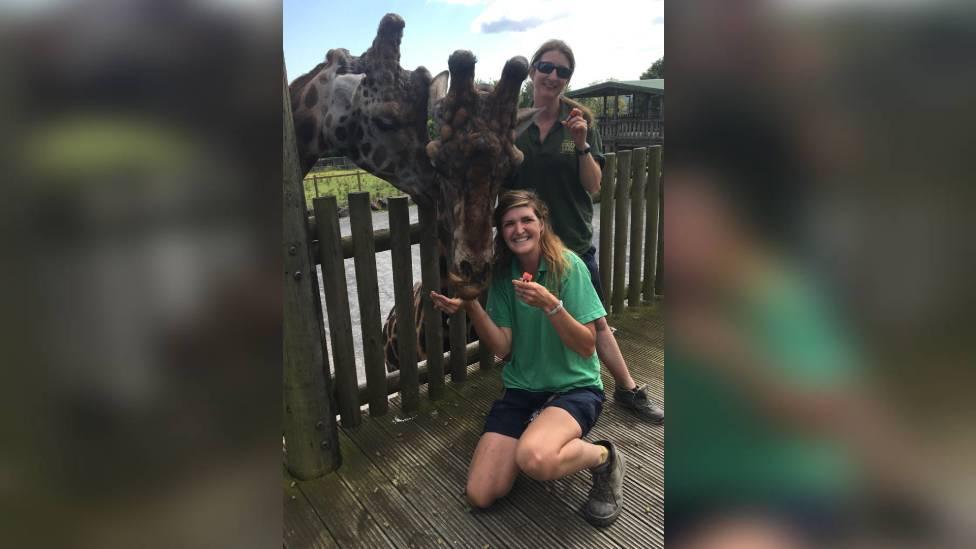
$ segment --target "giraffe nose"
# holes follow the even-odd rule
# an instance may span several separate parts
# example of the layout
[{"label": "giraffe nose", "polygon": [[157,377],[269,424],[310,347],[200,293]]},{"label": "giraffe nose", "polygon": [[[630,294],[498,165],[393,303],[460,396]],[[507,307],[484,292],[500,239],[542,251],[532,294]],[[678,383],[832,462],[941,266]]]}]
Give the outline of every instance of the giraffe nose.
[{"label": "giraffe nose", "polygon": [[459,271],[462,276],[465,280],[470,280],[473,273],[473,268],[470,262],[466,260],[462,260],[458,265]]}]

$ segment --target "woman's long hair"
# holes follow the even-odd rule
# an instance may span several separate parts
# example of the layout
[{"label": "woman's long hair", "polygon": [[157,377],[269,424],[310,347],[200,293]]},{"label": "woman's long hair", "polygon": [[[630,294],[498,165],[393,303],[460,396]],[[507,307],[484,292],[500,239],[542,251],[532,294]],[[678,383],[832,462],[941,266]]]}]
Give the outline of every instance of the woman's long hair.
[{"label": "woman's long hair", "polygon": [[498,276],[510,272],[513,255],[505,241],[502,232],[502,219],[509,210],[520,207],[531,207],[540,222],[541,230],[540,244],[541,254],[548,267],[548,274],[542,284],[558,298],[562,278],[570,266],[565,256],[566,248],[559,237],[554,232],[549,221],[549,212],[547,206],[534,192],[523,190],[504,192],[499,198],[498,204],[494,212],[494,223],[496,230],[494,245],[494,254],[493,273]]},{"label": "woman's long hair", "polygon": [[[575,71],[575,57],[571,48],[564,41],[556,39],[552,39],[543,43],[536,51],[532,57],[530,67],[535,71],[534,66],[546,52],[554,50],[559,52],[566,56],[569,62],[571,70]],[[578,108],[583,112],[583,116],[589,126],[594,125],[594,116],[591,110],[584,105],[563,95],[560,95],[561,102],[570,106],[570,108]]]}]

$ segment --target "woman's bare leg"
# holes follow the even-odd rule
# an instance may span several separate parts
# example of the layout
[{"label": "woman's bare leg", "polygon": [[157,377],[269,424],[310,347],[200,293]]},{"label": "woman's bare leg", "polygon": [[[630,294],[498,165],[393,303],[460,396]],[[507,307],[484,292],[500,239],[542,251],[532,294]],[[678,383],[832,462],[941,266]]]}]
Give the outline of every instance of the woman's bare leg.
[{"label": "woman's bare leg", "polygon": [[606,447],[589,443],[581,440],[581,429],[575,418],[564,409],[552,406],[547,408],[532,422],[519,440],[515,453],[515,460],[518,467],[529,476],[537,480],[552,480],[564,477],[579,471],[595,467],[606,461],[608,452]]},{"label": "woman's bare leg", "polygon": [[499,433],[487,432],[480,438],[470,465],[466,490],[467,501],[474,507],[481,508],[487,508],[497,499],[505,495],[510,491],[519,471],[516,461],[516,450],[519,440]]}]

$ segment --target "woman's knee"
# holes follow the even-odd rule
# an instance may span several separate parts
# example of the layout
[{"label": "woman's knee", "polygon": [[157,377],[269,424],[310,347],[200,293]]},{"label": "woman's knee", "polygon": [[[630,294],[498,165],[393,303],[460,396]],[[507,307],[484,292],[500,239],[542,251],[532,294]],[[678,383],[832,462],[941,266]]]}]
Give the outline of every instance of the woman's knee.
[{"label": "woman's knee", "polygon": [[556,479],[558,470],[558,450],[548,449],[536,444],[522,444],[520,443],[516,450],[516,462],[522,472],[534,479],[541,481]]},{"label": "woman's knee", "polygon": [[470,478],[466,486],[465,495],[468,502],[472,507],[483,509],[490,507],[498,498],[504,495],[497,487],[482,483],[473,482]]}]

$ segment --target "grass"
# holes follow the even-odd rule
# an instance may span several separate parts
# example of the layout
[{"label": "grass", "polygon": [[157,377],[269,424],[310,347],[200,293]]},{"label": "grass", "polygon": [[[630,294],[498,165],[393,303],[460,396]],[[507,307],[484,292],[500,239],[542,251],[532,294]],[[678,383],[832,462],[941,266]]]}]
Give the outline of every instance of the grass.
[{"label": "grass", "polygon": [[312,200],[318,196],[336,195],[339,207],[348,207],[348,193],[362,191],[370,193],[370,199],[385,198],[406,194],[395,188],[387,182],[362,170],[327,169],[327,170],[312,171],[304,178],[305,197],[310,210],[312,206]]}]

